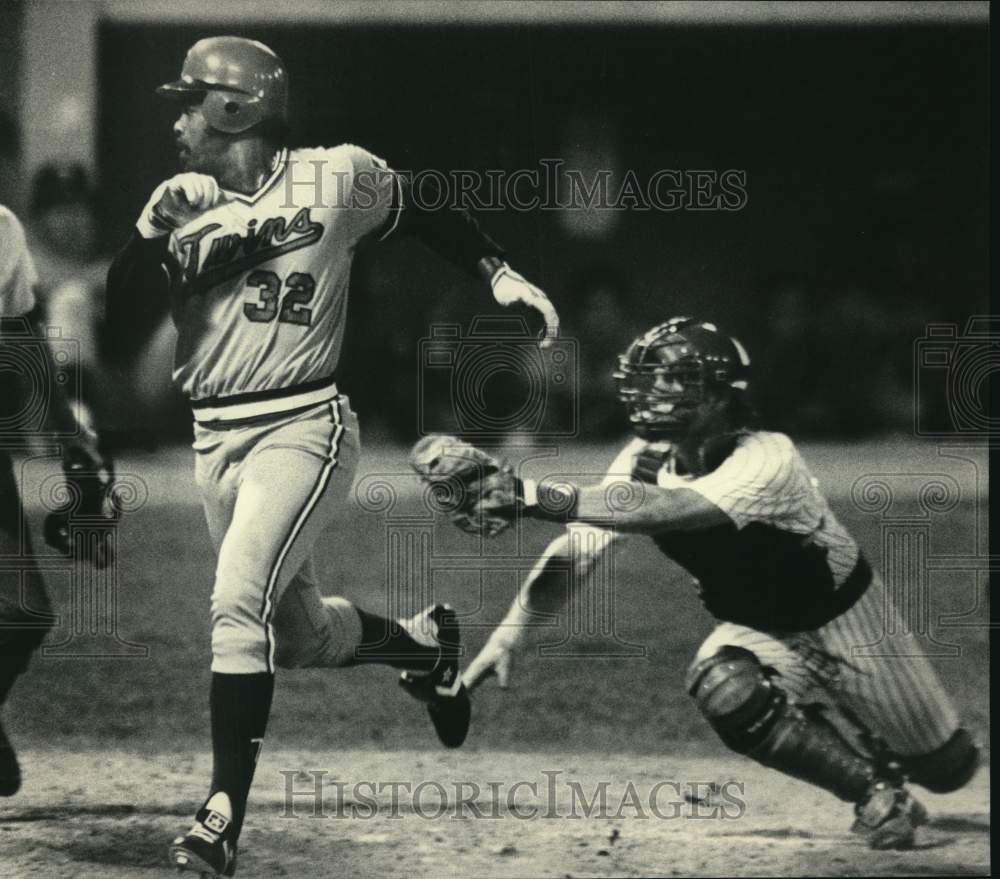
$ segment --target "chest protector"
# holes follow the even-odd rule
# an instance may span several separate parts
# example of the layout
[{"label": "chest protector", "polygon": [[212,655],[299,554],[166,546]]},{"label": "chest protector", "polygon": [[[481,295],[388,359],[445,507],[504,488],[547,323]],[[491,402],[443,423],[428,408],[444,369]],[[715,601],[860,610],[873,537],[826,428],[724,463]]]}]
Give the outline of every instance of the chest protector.
[{"label": "chest protector", "polygon": [[[753,522],[740,529],[729,523],[694,531],[673,531],[651,536],[661,551],[688,571],[696,580],[703,605],[715,618],[770,632],[808,631],[821,627],[845,611],[863,594],[871,579],[871,570],[862,556],[847,580],[838,587],[827,561],[827,550],[811,541],[811,536],[794,533],[764,522]],[[632,475],[636,480],[655,485],[657,473],[670,452],[655,452],[658,463],[645,451],[637,456]]]}]

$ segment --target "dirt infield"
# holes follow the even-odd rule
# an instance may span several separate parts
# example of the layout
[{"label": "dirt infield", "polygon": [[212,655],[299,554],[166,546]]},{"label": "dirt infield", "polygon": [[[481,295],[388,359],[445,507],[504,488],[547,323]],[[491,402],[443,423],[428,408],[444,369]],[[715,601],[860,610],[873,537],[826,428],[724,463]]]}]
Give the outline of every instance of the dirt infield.
[{"label": "dirt infield", "polygon": [[[733,758],[723,775],[717,760],[581,754],[339,751],[266,753],[261,762],[238,875],[242,877],[486,877],[988,875],[988,774],[984,770],[966,790],[947,796],[923,796],[934,816],[914,851],[873,853],[848,832],[852,809],[821,792]],[[0,870],[7,879],[119,879],[173,875],[165,860],[165,844],[190,818],[190,803],[201,794],[208,758],[142,757],[118,751],[105,753],[26,752],[27,785],[22,796],[0,807]]]},{"label": "dirt infield", "polygon": [[[505,876],[984,875],[988,869],[988,768],[961,793],[924,799],[936,817],[917,851],[874,855],[849,833],[851,807],[727,752],[691,704],[683,688],[684,670],[712,625],[683,572],[666,562],[649,541],[637,541],[616,569],[613,594],[590,596],[612,626],[578,627],[594,616],[563,614],[536,634],[551,647],[519,660],[509,693],[488,684],[475,693],[472,731],[465,747],[455,753],[439,751],[423,708],[400,691],[390,668],[281,672],[246,835],[239,877]],[[22,794],[0,803],[0,879],[166,876],[165,843],[189,821],[208,780],[209,598],[214,562],[193,484],[189,451],[178,449],[121,459],[118,471],[141,475],[147,498],[118,528],[119,563],[105,581],[77,579],[54,559],[45,573],[61,621],[4,708],[4,725],[23,756],[26,780]],[[802,451],[831,493],[831,503],[876,565],[886,571],[889,528],[918,534],[920,599],[930,625],[925,643],[966,724],[986,743],[989,729],[985,484],[979,462],[941,455],[935,447],[885,444],[809,447]],[[543,524],[480,546],[443,521],[429,533],[431,582],[406,581],[412,595],[388,588],[396,562],[388,535],[411,528],[416,496],[400,491],[397,525],[388,526],[385,513],[352,505],[316,548],[323,590],[377,611],[397,612],[403,596],[422,608],[434,597],[458,607],[470,656],[502,617],[523,575],[558,529]],[[294,815],[283,816],[286,783],[297,793],[313,785],[322,770],[327,818],[310,818],[310,797],[296,797]],[[405,449],[375,449],[365,463],[366,475],[405,473]],[[598,473],[614,450],[591,448],[564,462],[571,472]],[[21,474],[33,528],[41,527],[37,489]],[[878,489],[860,498],[852,489],[861,479]],[[592,802],[604,783],[606,808]]]}]

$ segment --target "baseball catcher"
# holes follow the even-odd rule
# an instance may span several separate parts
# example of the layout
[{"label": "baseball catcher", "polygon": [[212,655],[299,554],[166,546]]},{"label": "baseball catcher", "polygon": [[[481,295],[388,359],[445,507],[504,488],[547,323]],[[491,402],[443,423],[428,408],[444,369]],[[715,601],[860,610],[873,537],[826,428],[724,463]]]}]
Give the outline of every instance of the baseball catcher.
[{"label": "baseball catcher", "polygon": [[[711,323],[683,317],[664,322],[635,339],[620,359],[615,378],[634,436],[612,464],[602,485],[581,485],[570,479],[519,480],[487,456],[459,446],[459,457],[486,471],[460,500],[458,516],[493,534],[518,517],[565,522],[566,532],[553,541],[523,585],[508,614],[464,674],[470,690],[495,674],[507,686],[515,653],[526,645],[527,623],[534,613],[551,613],[599,560],[633,533],[650,537],[664,554],[694,575],[706,610],[719,622],[687,670],[687,689],[704,718],[729,748],[773,769],[811,783],[854,805],[854,830],[877,849],[911,847],[927,812],[906,787],[911,782],[936,793],[957,790],[972,778],[980,754],[929,662],[913,645],[879,576],[834,514],[789,436],[755,428],[747,396],[751,366],[745,347]],[[892,660],[853,655],[852,646],[879,642]]]}]

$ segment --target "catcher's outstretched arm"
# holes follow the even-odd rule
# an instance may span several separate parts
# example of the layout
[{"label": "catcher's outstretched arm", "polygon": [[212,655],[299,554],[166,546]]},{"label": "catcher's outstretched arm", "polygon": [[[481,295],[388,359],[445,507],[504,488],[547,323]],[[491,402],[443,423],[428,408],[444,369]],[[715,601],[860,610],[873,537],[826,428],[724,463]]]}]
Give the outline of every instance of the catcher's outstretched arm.
[{"label": "catcher's outstretched arm", "polygon": [[594,527],[567,531],[550,543],[523,584],[505,617],[462,676],[466,686],[473,689],[490,677],[497,676],[500,687],[507,688],[514,653],[524,649],[528,642],[531,629],[537,625],[537,617],[557,613],[571,594],[591,572],[618,537],[614,532]]},{"label": "catcher's outstretched arm", "polygon": [[525,513],[532,517],[557,521],[593,522],[601,525],[613,520],[616,529],[625,532],[652,534],[669,530],[698,530],[733,522],[726,513],[698,492],[687,488],[666,488],[644,485],[641,503],[637,505],[624,505],[620,508],[609,506],[609,494],[607,486],[579,486],[562,479],[535,485],[529,481],[524,483]]}]

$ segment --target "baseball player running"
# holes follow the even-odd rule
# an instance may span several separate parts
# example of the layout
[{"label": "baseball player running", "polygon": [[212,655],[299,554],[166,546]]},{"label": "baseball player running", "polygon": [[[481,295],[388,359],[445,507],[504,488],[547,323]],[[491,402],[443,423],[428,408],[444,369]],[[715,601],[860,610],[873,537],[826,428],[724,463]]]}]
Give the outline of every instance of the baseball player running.
[{"label": "baseball player running", "polygon": [[[31,430],[63,437],[63,469],[81,514],[105,514],[106,479],[111,467],[110,461],[103,461],[96,447],[96,436],[79,423],[59,384],[44,332],[40,328],[40,311],[33,292],[38,279],[20,222],[10,210],[0,204],[0,397],[4,401],[0,413],[0,708],[4,704],[17,678],[26,671],[31,657],[53,625],[51,605],[35,559],[14,474],[9,450],[26,445]],[[21,787],[21,772],[16,754],[0,723],[0,796],[13,796]],[[45,541],[62,552],[70,552],[69,511],[49,513],[45,523]],[[110,544],[106,543],[87,553],[90,562],[102,568],[111,562]],[[43,388],[35,385],[39,377],[49,377]],[[36,414],[45,412],[41,422],[35,423]],[[45,400],[33,397],[43,392]]]},{"label": "baseball player running", "polygon": [[170,305],[178,330],[174,378],[190,398],[195,420],[196,477],[218,558],[212,595],[212,673],[210,707],[214,767],[206,798],[190,830],[169,847],[172,864],[216,876],[233,876],[247,797],[269,714],[276,668],[338,667],[376,661],[407,669],[400,681],[412,695],[425,701],[439,736],[449,747],[462,744],[469,724],[469,702],[458,671],[459,634],[453,611],[441,605],[403,621],[383,619],[338,597],[321,597],[311,557],[313,548],[347,498],[360,452],[357,419],[334,380],[345,329],[349,275],[354,252],[361,239],[410,232],[458,267],[489,282],[499,304],[523,303],[543,313],[549,337],[558,332],[558,316],[544,293],[506,266],[500,250],[463,210],[422,210],[404,180],[380,159],[358,146],[291,150],[286,147],[287,75],[280,58],[260,43],[231,36],[199,40],[186,55],[180,79],[157,89],[181,107],[173,130],[184,172],[157,186],[138,220],[135,233],[109,270],[109,312],[126,326],[150,323],[149,310]]},{"label": "baseball player running", "polygon": [[[569,522],[565,533],[552,542],[524,584],[506,618],[468,668],[463,679],[471,689],[493,674],[506,687],[514,653],[525,645],[526,625],[533,613],[557,610],[568,582],[575,585],[599,564],[602,554],[630,533],[650,535],[664,554],[694,575],[705,607],[719,622],[690,665],[685,683],[698,708],[728,747],[782,773],[810,782],[855,805],[854,829],[874,848],[904,848],[913,845],[915,829],[928,815],[903,785],[910,781],[937,793],[956,790],[968,782],[977,767],[978,751],[928,661],[914,647],[879,577],[829,507],[792,441],[785,435],[753,428],[747,399],[749,359],[742,345],[707,322],[675,317],[638,337],[621,357],[615,377],[635,436],[616,458],[602,485],[584,487],[564,478],[517,482],[509,468],[481,462],[482,451],[471,449],[475,470],[486,475],[469,492],[470,506],[456,522],[481,522],[487,531],[517,515]],[[444,458],[417,445],[414,464],[430,476]],[[852,648],[881,643],[883,657],[859,656]]]}]

